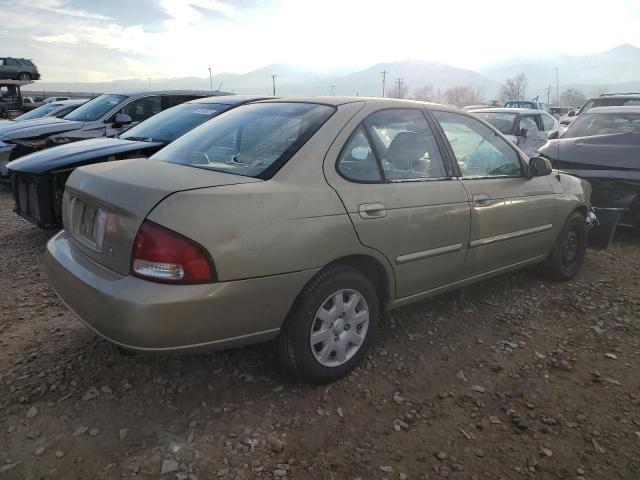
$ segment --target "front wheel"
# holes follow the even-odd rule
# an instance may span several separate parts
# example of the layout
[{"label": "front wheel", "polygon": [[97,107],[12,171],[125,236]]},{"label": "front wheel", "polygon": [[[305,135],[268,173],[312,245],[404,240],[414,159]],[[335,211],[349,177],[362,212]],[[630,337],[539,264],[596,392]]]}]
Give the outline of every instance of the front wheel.
[{"label": "front wheel", "polygon": [[579,271],[584,261],[587,244],[587,231],[586,220],[583,214],[576,211],[570,215],[562,229],[544,265],[545,272],[554,280],[565,281],[572,279]]},{"label": "front wheel", "polygon": [[379,300],[375,289],[367,277],[357,270],[348,266],[334,265],[323,270],[303,289],[295,303],[277,339],[278,355],[282,364],[302,380],[314,384],[326,384],[342,378],[354,369],[366,354],[376,332],[379,316]]},{"label": "front wheel", "polygon": [[31,79],[31,75],[28,73],[21,73],[19,77],[19,80],[22,81],[30,81]]}]

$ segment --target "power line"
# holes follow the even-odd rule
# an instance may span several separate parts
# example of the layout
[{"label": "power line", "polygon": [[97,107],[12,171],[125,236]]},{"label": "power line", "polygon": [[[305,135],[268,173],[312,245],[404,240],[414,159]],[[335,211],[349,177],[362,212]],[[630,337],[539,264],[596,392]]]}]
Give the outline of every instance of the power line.
[{"label": "power line", "polygon": [[273,91],[273,96],[277,95],[276,94],[275,78],[279,75],[276,74],[272,74],[274,75],[271,75],[272,79]]},{"label": "power line", "polygon": [[379,73],[383,74],[382,75],[382,98],[386,97],[385,96],[385,88],[386,78],[386,74],[390,72],[387,71],[385,70]]}]

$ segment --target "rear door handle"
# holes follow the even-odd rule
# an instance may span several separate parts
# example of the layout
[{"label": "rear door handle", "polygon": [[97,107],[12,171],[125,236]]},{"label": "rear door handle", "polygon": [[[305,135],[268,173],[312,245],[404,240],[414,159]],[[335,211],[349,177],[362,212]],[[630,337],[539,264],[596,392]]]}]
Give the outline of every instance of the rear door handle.
[{"label": "rear door handle", "polygon": [[358,207],[358,211],[361,218],[366,219],[370,219],[381,218],[385,217],[387,212],[384,204],[380,203],[365,203],[367,204],[362,204]]},{"label": "rear door handle", "polygon": [[489,206],[493,203],[491,198],[489,195],[485,194],[476,194],[472,196],[473,205],[478,206],[478,207]]}]

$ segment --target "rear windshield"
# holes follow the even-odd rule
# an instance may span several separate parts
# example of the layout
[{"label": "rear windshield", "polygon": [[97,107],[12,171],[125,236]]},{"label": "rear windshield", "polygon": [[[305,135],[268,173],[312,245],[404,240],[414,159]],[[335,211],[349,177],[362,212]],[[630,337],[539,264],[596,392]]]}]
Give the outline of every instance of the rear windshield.
[{"label": "rear windshield", "polygon": [[130,129],[119,137],[123,139],[162,142],[169,143],[230,107],[229,105],[196,103],[192,104],[186,103],[171,108],[157,114]]},{"label": "rear windshield", "polygon": [[19,116],[13,120],[19,121],[31,119],[39,118],[43,117],[59,108],[59,105],[51,104],[45,104]]},{"label": "rear windshield", "polygon": [[626,133],[640,133],[640,113],[586,113],[577,117],[568,127],[566,131],[563,133],[562,138],[569,138],[584,137],[600,135],[608,135]]},{"label": "rear windshield", "polygon": [[527,101],[509,101],[505,103],[504,107],[509,108],[524,108],[537,109],[537,107],[536,103]]},{"label": "rear windshield", "polygon": [[318,130],[334,111],[332,107],[317,104],[284,103],[267,103],[242,106],[221,115],[193,130],[158,152],[152,158],[158,160],[228,173],[265,179],[270,177]]},{"label": "rear windshield", "polygon": [[93,99],[82,105],[65,117],[66,120],[83,121],[97,121],[119,104],[129,97],[115,94],[104,94]]},{"label": "rear windshield", "polygon": [[495,128],[499,130],[502,134],[511,135],[513,131],[514,123],[517,115],[513,113],[482,112],[471,112],[475,115],[491,124]]}]

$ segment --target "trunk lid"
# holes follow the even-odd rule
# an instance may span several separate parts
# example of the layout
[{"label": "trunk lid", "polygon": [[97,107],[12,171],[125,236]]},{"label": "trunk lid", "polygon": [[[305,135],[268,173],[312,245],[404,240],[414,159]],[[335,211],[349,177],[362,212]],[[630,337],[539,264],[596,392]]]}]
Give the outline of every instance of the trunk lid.
[{"label": "trunk lid", "polygon": [[[262,180],[148,159],[136,159],[102,163],[79,168],[67,180],[63,202],[63,221],[65,230],[71,235],[72,241],[77,248],[98,263],[122,275],[130,274],[130,260],[133,243],[141,224],[154,207],[169,195],[181,191],[234,184],[258,182]],[[177,215],[189,215],[188,211],[175,213]],[[194,217],[194,222],[203,221]]]}]

